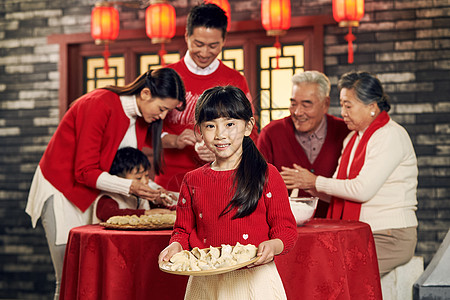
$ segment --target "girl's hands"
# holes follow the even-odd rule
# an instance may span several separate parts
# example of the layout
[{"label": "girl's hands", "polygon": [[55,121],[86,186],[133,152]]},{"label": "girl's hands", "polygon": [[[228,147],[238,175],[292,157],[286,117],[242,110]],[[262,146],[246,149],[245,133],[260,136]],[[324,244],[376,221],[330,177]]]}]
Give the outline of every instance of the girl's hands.
[{"label": "girl's hands", "polygon": [[148,200],[154,202],[158,199],[160,198],[160,192],[159,190],[155,190],[151,188],[147,185],[138,180],[134,179],[133,178],[130,188],[129,193],[134,195],[140,198]]},{"label": "girl's hands", "polygon": [[161,251],[160,255],[159,253],[158,262],[159,264],[164,261],[165,262],[169,261],[172,256],[179,252],[183,250],[183,249],[180,243],[176,242],[171,243],[171,244]]},{"label": "girl's hands", "polygon": [[258,251],[257,254],[260,258],[254,263],[247,267],[251,267],[271,262],[274,258],[274,256],[279,254],[283,251],[284,247],[284,246],[283,242],[279,239],[273,239],[262,242],[258,247]]}]

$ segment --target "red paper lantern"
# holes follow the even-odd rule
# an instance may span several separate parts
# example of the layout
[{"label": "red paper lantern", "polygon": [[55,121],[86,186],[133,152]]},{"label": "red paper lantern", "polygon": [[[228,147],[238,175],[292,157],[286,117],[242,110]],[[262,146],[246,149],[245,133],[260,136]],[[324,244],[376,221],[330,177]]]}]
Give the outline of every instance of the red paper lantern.
[{"label": "red paper lantern", "polygon": [[119,24],[120,24],[118,11],[110,4],[106,2],[98,2],[92,11],[91,16],[91,35],[95,40],[95,44],[105,44],[105,49],[103,54],[105,61],[104,69],[107,75],[109,72],[108,57],[110,56],[109,47],[109,43],[117,38],[119,33]]},{"label": "red paper lantern", "polygon": [[218,6],[223,10],[224,10],[228,20],[227,29],[228,32],[230,30],[231,20],[231,9],[228,0],[207,0],[204,2],[209,3],[215,4]]},{"label": "red paper lantern", "polygon": [[150,5],[146,10],[145,22],[146,26],[146,34],[151,40],[153,44],[161,43],[161,50],[159,51],[159,55],[161,59],[161,65],[165,66],[164,57],[166,53],[164,46],[165,43],[170,42],[171,38],[175,35],[176,29],[176,15],[174,7],[169,4],[164,0],[153,0]]},{"label": "red paper lantern", "polygon": [[353,63],[353,42],[356,38],[352,33],[352,27],[358,27],[360,19],[364,16],[364,0],[332,0],[333,11],[333,15],[334,19],[338,22],[340,27],[349,27],[349,33],[344,37],[348,42],[348,63]]},{"label": "red paper lantern", "polygon": [[291,11],[290,0],[261,0],[261,12],[262,24],[264,28],[269,36],[277,36],[284,35],[290,27],[291,21]]},{"label": "red paper lantern", "polygon": [[286,34],[286,31],[290,28],[291,22],[291,9],[290,0],[261,0],[261,12],[262,24],[268,36],[276,36],[276,41],[274,45],[277,51],[276,56],[277,70],[279,67],[279,57],[281,54],[281,45],[279,41],[279,36]]}]

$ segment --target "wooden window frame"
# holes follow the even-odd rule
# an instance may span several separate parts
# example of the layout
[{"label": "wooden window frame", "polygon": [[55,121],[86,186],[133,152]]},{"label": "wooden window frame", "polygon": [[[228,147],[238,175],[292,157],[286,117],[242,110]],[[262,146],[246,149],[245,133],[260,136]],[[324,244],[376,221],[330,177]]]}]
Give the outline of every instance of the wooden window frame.
[{"label": "wooden window frame", "polygon": [[[50,35],[47,42],[51,44],[57,43],[60,47],[59,68],[60,78],[59,99],[60,119],[65,114],[71,102],[83,94],[83,57],[90,56],[100,56],[105,47],[96,45],[89,33],[80,33],[76,34],[64,34]],[[291,26],[286,35],[279,38],[281,43],[303,42],[305,54],[304,70],[317,70],[323,72],[324,42],[324,25],[335,24],[333,17],[328,15],[319,15],[317,16],[293,17],[291,21]],[[245,74],[252,96],[257,99],[257,79],[258,65],[256,52],[258,45],[272,45],[276,39],[267,35],[259,20],[232,22],[230,31],[227,35],[225,47],[232,47],[240,46],[244,48]],[[109,49],[112,55],[123,54],[125,61],[125,82],[131,82],[138,74],[138,67],[137,58],[139,54],[144,53],[156,52],[160,49],[160,45],[152,43],[145,33],[145,29],[135,29],[133,30],[121,30],[116,41],[110,44]],[[186,44],[184,38],[185,26],[178,26],[174,38],[165,46],[167,51],[180,51],[182,57],[186,50]]]}]

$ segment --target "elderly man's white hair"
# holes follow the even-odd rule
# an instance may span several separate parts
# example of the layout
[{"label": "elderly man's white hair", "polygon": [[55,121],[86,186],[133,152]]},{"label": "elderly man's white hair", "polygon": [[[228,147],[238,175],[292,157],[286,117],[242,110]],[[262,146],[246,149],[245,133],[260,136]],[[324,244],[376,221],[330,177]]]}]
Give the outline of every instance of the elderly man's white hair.
[{"label": "elderly man's white hair", "polygon": [[319,94],[320,92],[319,98],[322,100],[329,96],[331,87],[330,81],[326,75],[318,71],[304,71],[306,72],[302,72],[295,74],[292,78],[292,82],[294,85],[298,85],[302,83],[314,83],[318,84],[319,88]]}]

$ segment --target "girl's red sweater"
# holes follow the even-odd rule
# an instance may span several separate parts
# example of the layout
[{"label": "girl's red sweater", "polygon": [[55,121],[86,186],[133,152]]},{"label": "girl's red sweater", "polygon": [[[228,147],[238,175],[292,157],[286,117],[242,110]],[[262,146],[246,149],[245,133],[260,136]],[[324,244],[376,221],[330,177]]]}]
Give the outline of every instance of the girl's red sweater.
[{"label": "girl's red sweater", "polygon": [[234,245],[238,242],[242,244],[251,244],[258,246],[261,242],[271,239],[280,239],[284,245],[283,254],[293,248],[297,239],[297,229],[295,219],[291,211],[286,187],[279,173],[274,166],[269,164],[263,194],[258,203],[256,210],[248,216],[232,220],[235,209],[220,218],[220,214],[228,204],[234,192],[233,186],[234,170],[228,171],[213,171],[208,163],[202,167],[186,174],[182,184],[180,196],[177,206],[177,217],[170,242],[179,241],[184,249],[191,249],[195,247],[204,248],[211,246],[220,246],[224,244]]}]

